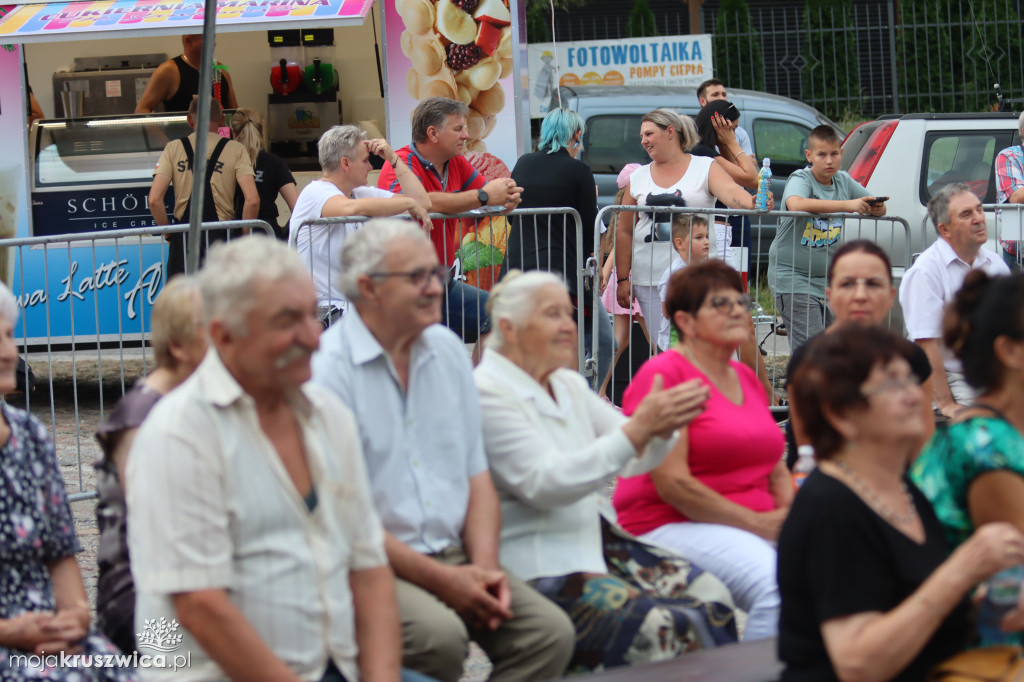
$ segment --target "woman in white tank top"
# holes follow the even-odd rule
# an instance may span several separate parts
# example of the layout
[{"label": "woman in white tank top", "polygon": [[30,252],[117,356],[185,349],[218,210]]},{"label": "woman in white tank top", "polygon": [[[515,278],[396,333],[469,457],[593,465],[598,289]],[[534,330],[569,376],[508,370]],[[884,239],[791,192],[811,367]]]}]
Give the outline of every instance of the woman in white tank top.
[{"label": "woman in white tank top", "polygon": [[[641,143],[653,161],[634,172],[622,205],[652,205],[657,201],[672,202],[671,198],[662,195],[675,195],[683,200],[688,207],[714,207],[716,198],[730,208],[754,209],[754,197],[731,179],[727,172],[710,158],[691,155],[687,152],[698,140],[695,124],[688,116],[680,115],[669,109],[658,109],[643,116],[641,128]],[[656,225],[653,213],[638,213],[635,222],[630,220],[633,214],[622,214],[617,223],[615,252],[618,277],[616,295],[620,305],[630,308],[635,297],[649,326],[661,317],[661,304],[657,289],[661,276],[669,266],[672,252],[670,230],[660,223],[671,223],[671,215],[661,214]],[[773,208],[775,202],[769,197],[769,209]]]}]

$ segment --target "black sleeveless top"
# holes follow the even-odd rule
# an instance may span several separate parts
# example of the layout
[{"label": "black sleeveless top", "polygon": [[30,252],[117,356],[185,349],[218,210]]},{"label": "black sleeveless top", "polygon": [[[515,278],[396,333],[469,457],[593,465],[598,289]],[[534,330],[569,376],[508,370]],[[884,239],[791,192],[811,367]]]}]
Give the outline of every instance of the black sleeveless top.
[{"label": "black sleeveless top", "polygon": [[[179,72],[180,79],[177,91],[168,99],[164,103],[166,112],[187,111],[192,101],[192,97],[198,93],[199,85],[199,71],[184,61],[183,55],[178,55],[173,60]],[[227,106],[231,87],[226,78],[221,79],[221,94],[220,101],[223,107]]]}]

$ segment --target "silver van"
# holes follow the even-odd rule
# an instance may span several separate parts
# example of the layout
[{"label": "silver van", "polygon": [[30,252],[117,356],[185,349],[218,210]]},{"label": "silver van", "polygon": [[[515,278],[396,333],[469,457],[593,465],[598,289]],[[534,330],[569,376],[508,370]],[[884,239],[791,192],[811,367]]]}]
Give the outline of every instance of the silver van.
[{"label": "silver van", "polygon": [[[631,162],[649,163],[650,159],[640,144],[640,126],[643,115],[656,108],[665,107],[693,116],[700,110],[695,87],[641,86],[562,86],[560,90],[562,105],[579,113],[585,122],[584,148],[580,157],[593,171],[598,186],[599,206],[611,205],[617,192],[616,177],[622,167]],[[749,90],[729,89],[729,97],[741,113],[740,124],[750,135],[755,154],[760,159],[767,156],[772,159],[772,189],[777,199],[781,199],[786,181],[792,172],[807,165],[804,153],[809,132],[820,124],[832,125],[843,137],[846,133],[816,109],[790,98]],[[766,265],[768,249],[775,235],[777,219],[768,217],[756,226],[752,237],[753,267]]]}]

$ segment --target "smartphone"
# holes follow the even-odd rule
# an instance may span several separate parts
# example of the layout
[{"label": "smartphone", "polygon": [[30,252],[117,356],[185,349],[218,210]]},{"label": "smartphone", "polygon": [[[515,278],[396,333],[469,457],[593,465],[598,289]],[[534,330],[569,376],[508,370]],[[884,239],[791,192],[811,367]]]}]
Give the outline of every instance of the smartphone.
[{"label": "smartphone", "polygon": [[888,201],[890,197],[886,196],[881,197],[875,197],[867,198],[866,200],[869,205],[876,206],[884,203]]}]

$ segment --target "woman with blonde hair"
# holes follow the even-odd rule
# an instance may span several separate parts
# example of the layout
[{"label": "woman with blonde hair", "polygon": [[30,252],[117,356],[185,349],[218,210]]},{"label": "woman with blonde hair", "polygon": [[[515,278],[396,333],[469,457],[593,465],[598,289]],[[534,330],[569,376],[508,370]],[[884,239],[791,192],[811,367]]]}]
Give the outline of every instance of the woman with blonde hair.
[{"label": "woman with blonde hair", "polygon": [[[283,229],[278,222],[278,209],[275,201],[279,193],[292,212],[299,195],[296,183],[284,160],[266,150],[264,141],[263,120],[255,110],[240,107],[233,115],[230,122],[233,138],[246,148],[253,166],[260,202],[258,218],[270,224],[279,240],[287,241],[288,233],[287,224]],[[235,202],[236,208],[236,217],[241,217],[241,192],[236,192]]]},{"label": "woman with blonde hair", "polygon": [[[640,168],[630,178],[629,190],[623,200],[623,205],[713,207],[717,198],[728,208],[754,209],[754,197],[729,177],[728,173],[711,158],[691,155],[690,150],[699,140],[695,124],[689,117],[664,108],[654,110],[643,117],[641,127],[641,144],[651,158],[651,163]],[[618,221],[616,242],[616,297],[620,305],[628,309],[634,297],[638,300],[646,320],[658,320],[660,303],[657,288],[659,277],[670,266],[671,246],[659,250],[655,242],[670,242],[670,215],[645,212],[637,214],[635,222]],[[774,202],[770,195],[768,209],[773,208]]]}]

